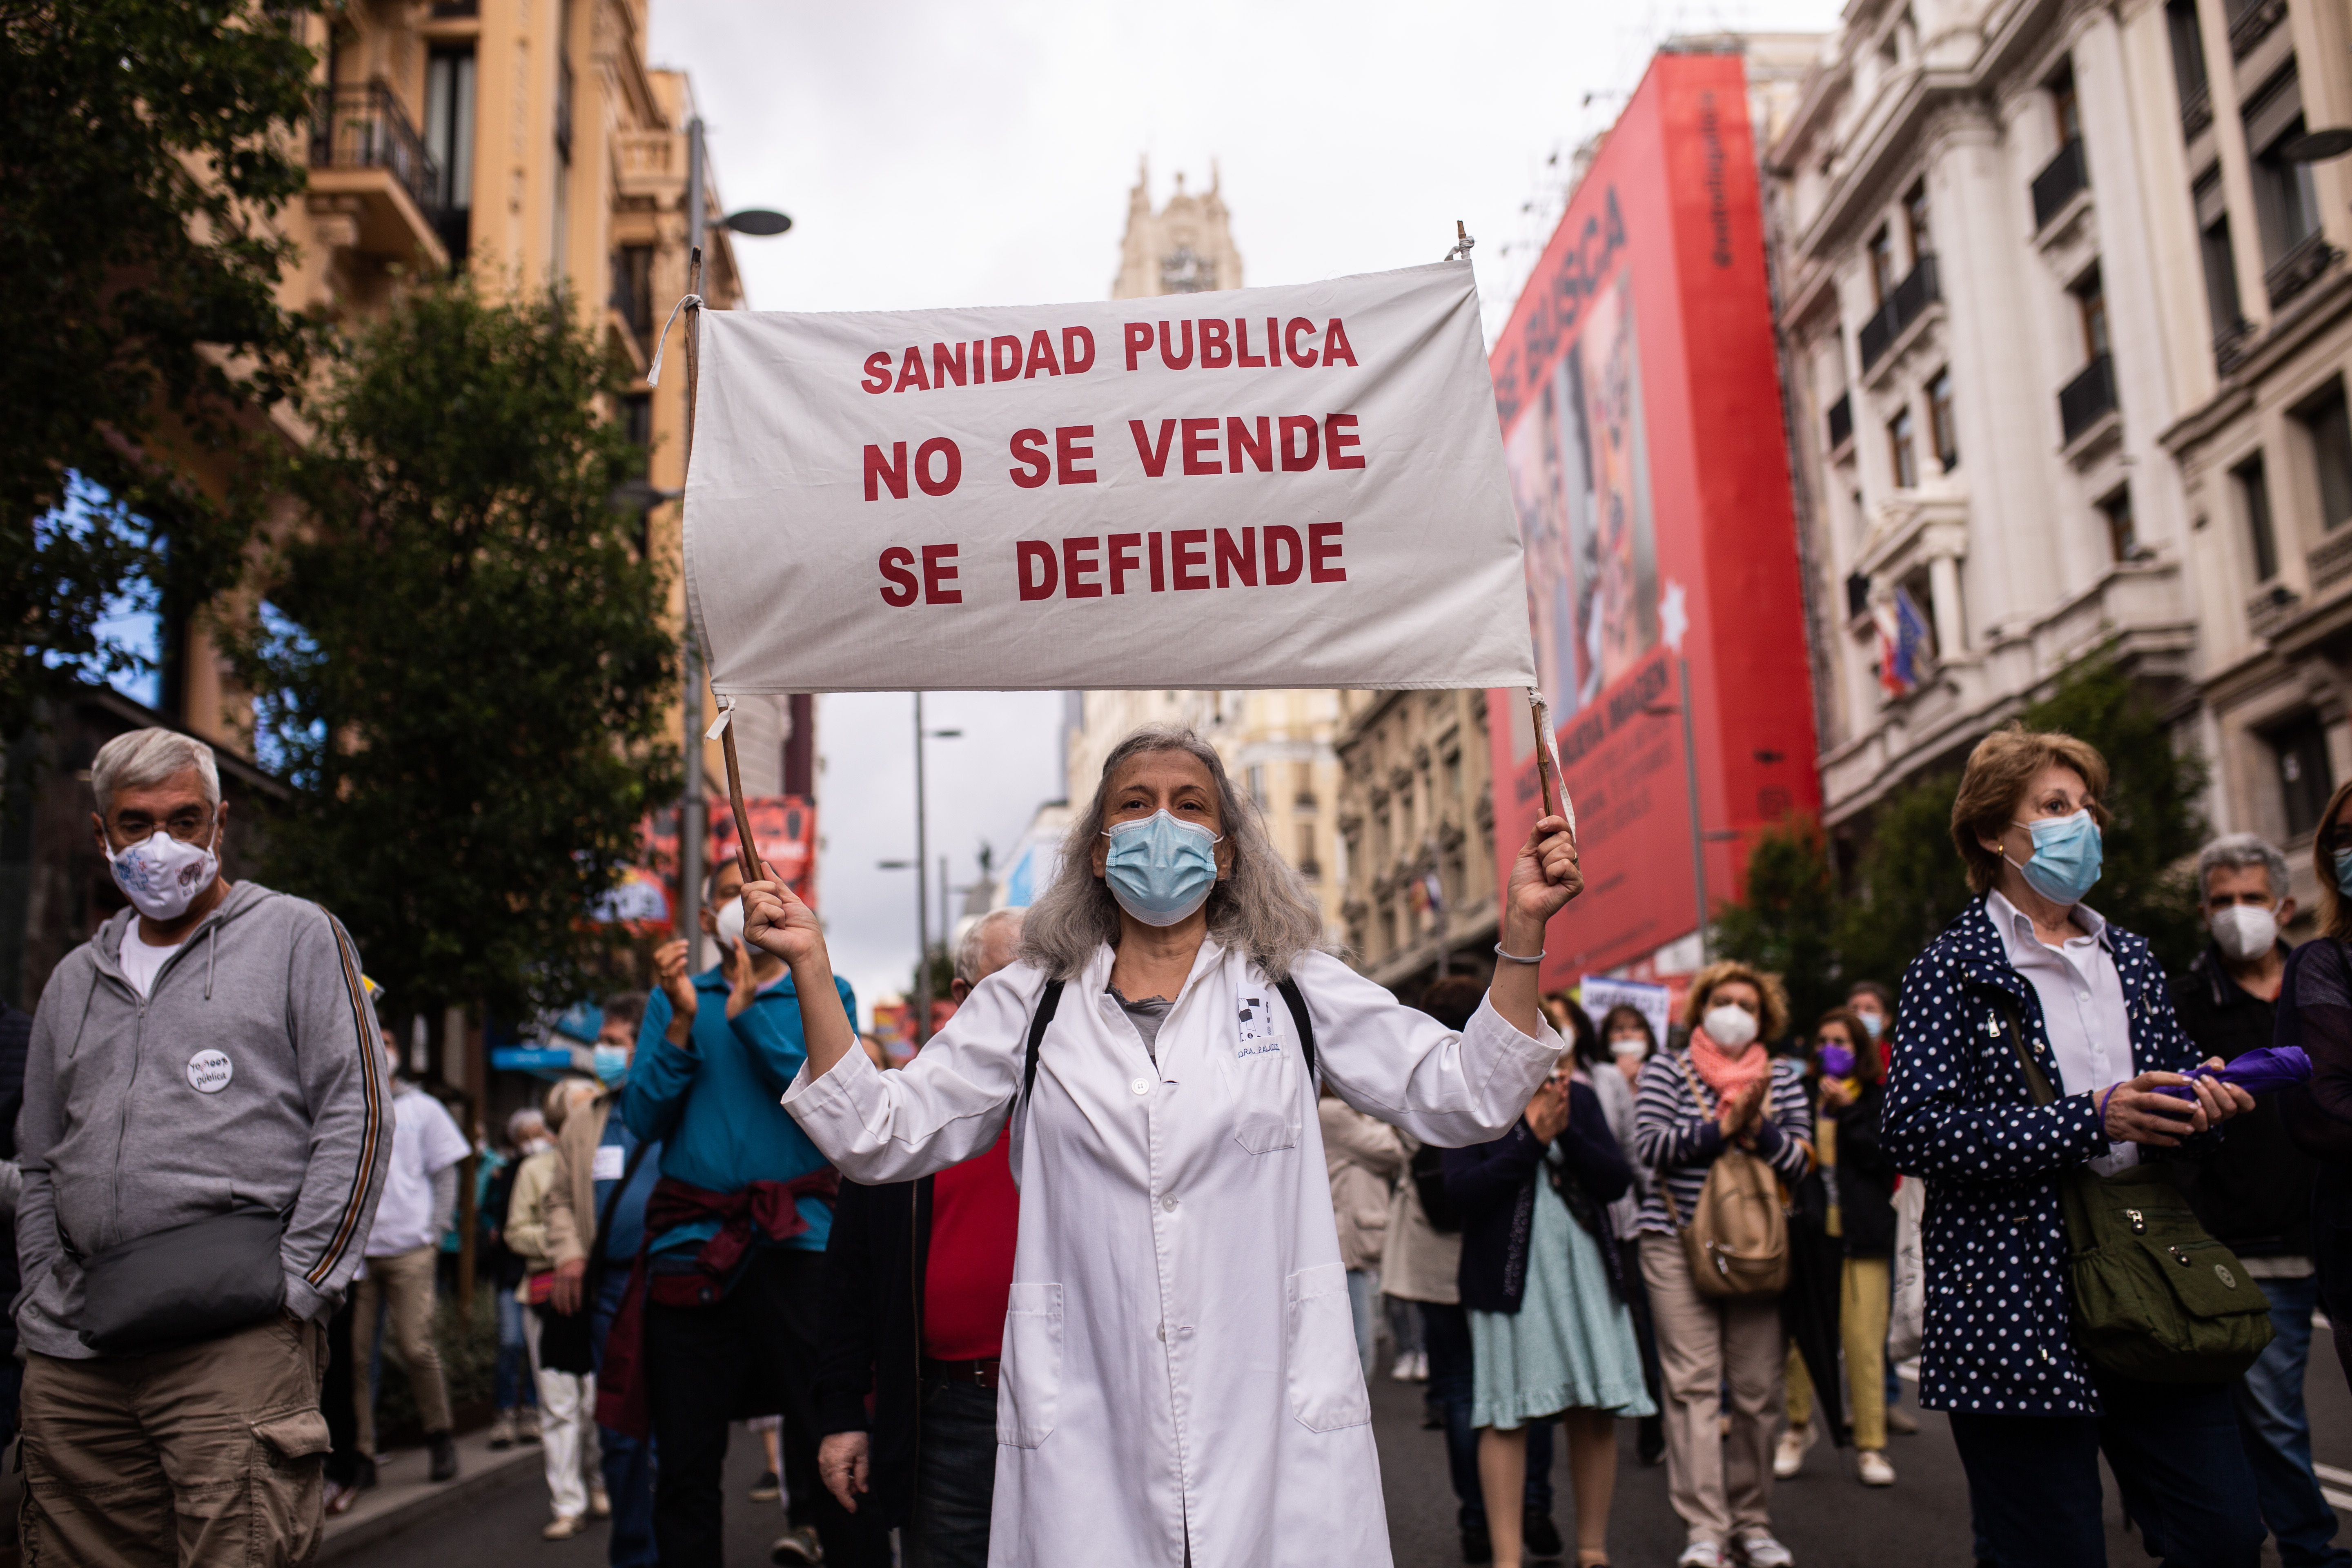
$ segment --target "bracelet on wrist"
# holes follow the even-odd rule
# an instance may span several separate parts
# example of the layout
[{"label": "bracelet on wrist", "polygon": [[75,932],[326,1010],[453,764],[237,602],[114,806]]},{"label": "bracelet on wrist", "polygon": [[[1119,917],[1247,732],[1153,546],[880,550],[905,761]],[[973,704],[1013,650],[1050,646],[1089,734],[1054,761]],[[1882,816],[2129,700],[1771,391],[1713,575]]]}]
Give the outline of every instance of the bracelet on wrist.
[{"label": "bracelet on wrist", "polygon": [[1544,957],[1544,952],[1539,950],[1538,953],[1532,956],[1526,956],[1507,952],[1499,941],[1495,944],[1494,951],[1497,956],[1508,962],[1524,965],[1532,965],[1538,964]]},{"label": "bracelet on wrist", "polygon": [[2100,1130],[2104,1135],[2107,1132],[2106,1125],[2108,1106],[2114,1094],[2123,1085],[2119,1082],[2110,1086],[2100,1098],[2097,1108],[2097,1117]]}]

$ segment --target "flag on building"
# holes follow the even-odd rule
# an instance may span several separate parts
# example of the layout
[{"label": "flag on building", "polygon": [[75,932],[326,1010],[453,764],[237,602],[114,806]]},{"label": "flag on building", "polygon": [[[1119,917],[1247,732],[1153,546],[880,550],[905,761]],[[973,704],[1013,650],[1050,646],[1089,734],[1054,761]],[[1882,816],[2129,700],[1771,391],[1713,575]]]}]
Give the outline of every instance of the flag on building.
[{"label": "flag on building", "polygon": [[1897,586],[1890,600],[1880,602],[1874,614],[1879,638],[1879,673],[1883,687],[1891,696],[1903,697],[1916,689],[1925,671],[1929,649],[1928,627],[1915,601],[1904,587]]}]

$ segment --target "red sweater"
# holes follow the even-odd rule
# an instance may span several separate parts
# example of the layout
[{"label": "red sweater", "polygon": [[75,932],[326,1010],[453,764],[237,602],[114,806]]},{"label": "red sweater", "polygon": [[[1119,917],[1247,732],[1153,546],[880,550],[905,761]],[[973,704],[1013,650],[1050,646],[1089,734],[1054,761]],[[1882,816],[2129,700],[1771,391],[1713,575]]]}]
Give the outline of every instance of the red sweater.
[{"label": "red sweater", "polygon": [[1013,1270],[1019,1194],[1009,1170],[1009,1127],[989,1152],[940,1173],[934,1179],[931,1223],[925,1280],[922,1354],[945,1362],[998,1358]]}]

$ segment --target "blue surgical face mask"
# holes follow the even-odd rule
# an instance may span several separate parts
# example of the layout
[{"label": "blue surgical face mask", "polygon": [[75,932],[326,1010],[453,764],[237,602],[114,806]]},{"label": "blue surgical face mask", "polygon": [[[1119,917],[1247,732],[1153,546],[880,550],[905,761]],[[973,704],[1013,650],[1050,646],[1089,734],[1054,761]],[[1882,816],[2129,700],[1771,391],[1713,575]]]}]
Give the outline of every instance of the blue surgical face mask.
[{"label": "blue surgical face mask", "polygon": [[2334,856],[2333,860],[2339,892],[2352,897],[2352,849],[2338,850]]},{"label": "blue surgical face mask", "polygon": [[593,1069],[599,1079],[608,1086],[617,1086],[625,1077],[631,1054],[622,1047],[599,1044],[592,1048]]},{"label": "blue surgical face mask", "polygon": [[1204,903],[1218,879],[1214,846],[1222,840],[1202,826],[1179,822],[1164,809],[1146,818],[1119,823],[1107,829],[1106,879],[1119,907],[1139,921],[1158,928],[1183,921]]},{"label": "blue surgical face mask", "polygon": [[2100,831],[2085,808],[2064,817],[2041,819],[2026,825],[2033,838],[2035,851],[2028,861],[2018,868],[2029,887],[2053,902],[2068,906],[2079,903],[2098,879],[2101,871],[2103,842]]}]

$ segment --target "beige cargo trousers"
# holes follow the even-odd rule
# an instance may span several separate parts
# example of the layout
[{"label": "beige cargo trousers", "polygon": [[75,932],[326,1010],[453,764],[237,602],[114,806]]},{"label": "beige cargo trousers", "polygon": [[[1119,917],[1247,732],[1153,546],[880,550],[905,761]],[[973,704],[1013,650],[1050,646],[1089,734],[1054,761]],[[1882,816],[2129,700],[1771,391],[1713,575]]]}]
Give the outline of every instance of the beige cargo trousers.
[{"label": "beige cargo trousers", "polygon": [[22,1396],[24,1493],[20,1517],[23,1560],[28,1568],[272,1568],[310,1563],[323,1536],[323,1463],[331,1442],[319,1401],[328,1355],[324,1326],[280,1314],[271,1321],[207,1342],[143,1354],[71,1360],[28,1353]]}]

